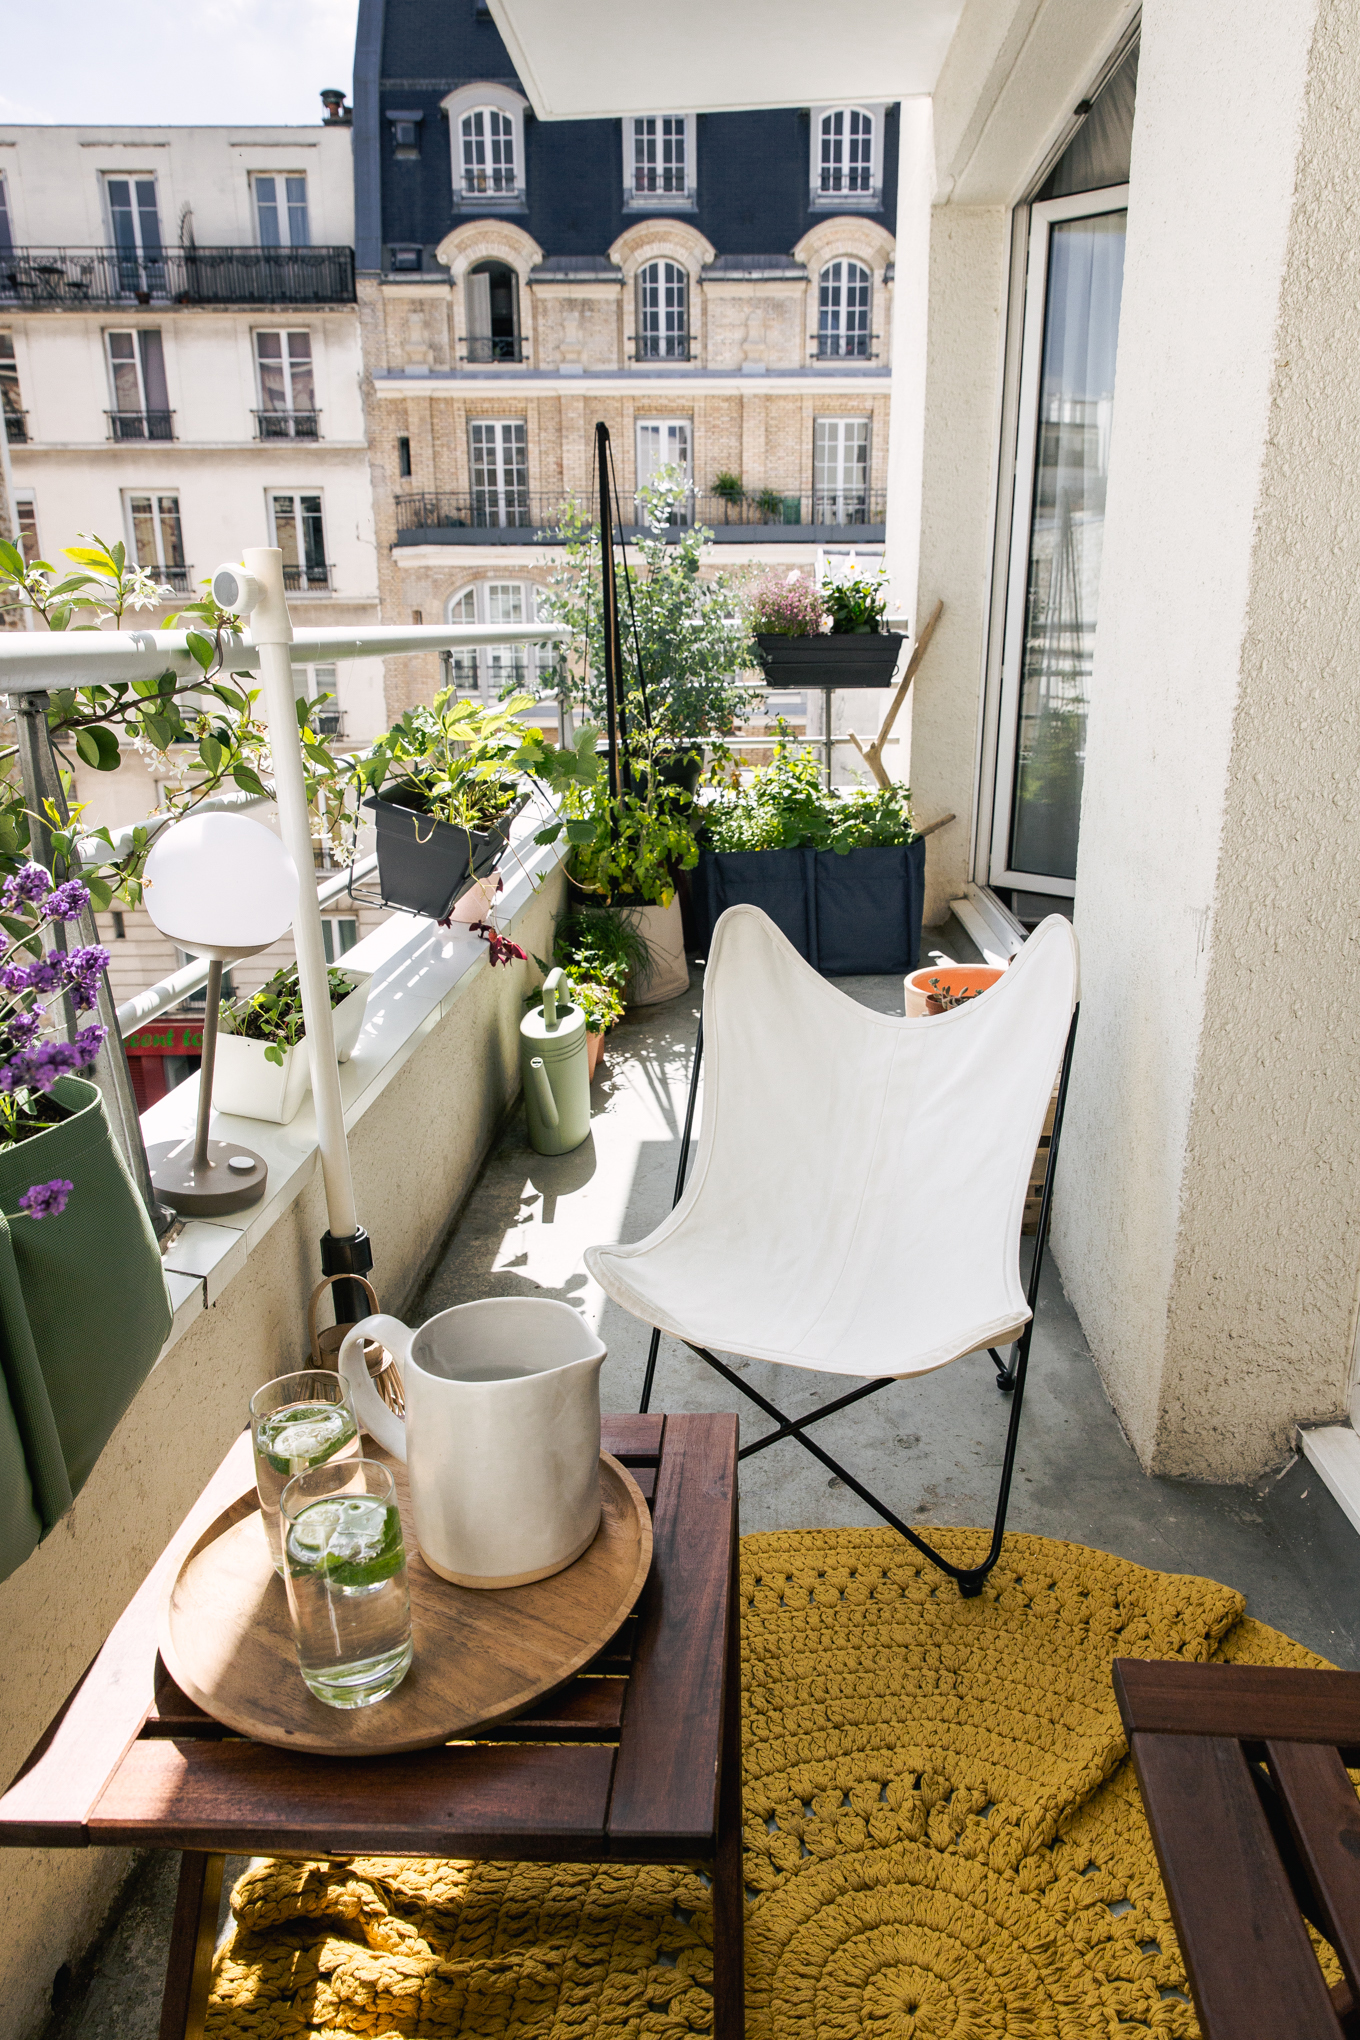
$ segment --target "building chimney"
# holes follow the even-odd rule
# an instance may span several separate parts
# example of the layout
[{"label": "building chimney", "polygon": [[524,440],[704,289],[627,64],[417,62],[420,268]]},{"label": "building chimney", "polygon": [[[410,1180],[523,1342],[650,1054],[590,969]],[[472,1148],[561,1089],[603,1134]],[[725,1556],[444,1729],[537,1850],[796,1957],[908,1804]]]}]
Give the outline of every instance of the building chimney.
[{"label": "building chimney", "polygon": [[320,95],[325,111],[324,125],[352,125],[352,109],[345,105],[345,92],[332,88],[321,90]]}]

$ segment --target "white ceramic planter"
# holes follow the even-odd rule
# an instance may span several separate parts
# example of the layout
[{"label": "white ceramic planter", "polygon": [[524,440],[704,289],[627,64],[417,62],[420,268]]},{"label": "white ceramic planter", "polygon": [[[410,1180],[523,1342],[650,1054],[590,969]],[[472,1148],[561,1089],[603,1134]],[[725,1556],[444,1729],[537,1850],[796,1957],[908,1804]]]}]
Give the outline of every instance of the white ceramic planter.
[{"label": "white ceramic planter", "polygon": [[[296,1116],[310,1088],[310,1068],[306,1039],[285,1051],[282,1066],[266,1059],[267,1043],[244,1036],[218,1033],[212,1103],[222,1112],[284,1125]],[[345,1063],[352,1054],[362,1029],[371,975],[339,966],[356,988],[334,1008],[332,1016],[338,1062]]]},{"label": "white ceramic planter", "polygon": [[625,917],[640,933],[648,945],[651,960],[649,969],[635,973],[628,987],[627,999],[630,1006],[644,1006],[662,1002],[681,995],[688,989],[689,976],[684,947],[682,919],[678,898],[673,898],[668,907],[649,905],[624,909]]}]

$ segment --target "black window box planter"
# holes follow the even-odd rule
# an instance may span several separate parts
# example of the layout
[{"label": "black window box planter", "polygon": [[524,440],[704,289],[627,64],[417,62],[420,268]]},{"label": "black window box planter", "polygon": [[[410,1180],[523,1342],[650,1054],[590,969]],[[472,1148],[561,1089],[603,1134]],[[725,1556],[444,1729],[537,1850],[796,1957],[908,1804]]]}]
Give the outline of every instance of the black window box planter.
[{"label": "black window box planter", "polygon": [[761,665],[769,685],[797,690],[804,687],[859,688],[887,687],[892,685],[899,652],[904,640],[900,633],[871,633],[865,632],[791,637],[774,634],[758,634],[755,639]]},{"label": "black window box planter", "polygon": [[845,854],[804,849],[725,853],[703,850],[690,878],[698,953],[706,954],[720,914],[736,904],[752,904],[762,909],[808,962],[826,976],[907,973],[919,967],[924,893],[925,839],[920,837],[908,845],[858,848]]},{"label": "black window box planter", "polygon": [[523,796],[483,835],[431,817],[420,811],[373,795],[362,803],[375,817],[379,888],[384,905],[440,921],[448,916],[459,897],[477,881],[491,875],[506,850],[511,824],[527,801],[527,796]]}]

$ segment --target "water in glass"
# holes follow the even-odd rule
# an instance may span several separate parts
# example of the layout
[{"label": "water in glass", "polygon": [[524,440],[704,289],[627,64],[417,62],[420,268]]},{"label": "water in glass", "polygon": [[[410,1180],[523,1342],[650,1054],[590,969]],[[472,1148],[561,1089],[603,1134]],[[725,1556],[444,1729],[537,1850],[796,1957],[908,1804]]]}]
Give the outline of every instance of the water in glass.
[{"label": "water in glass", "polygon": [[332,1707],[350,1709],[378,1702],[399,1685],[412,1661],[412,1644],[405,1550],[390,1472],[375,1461],[357,1459],[321,1467],[289,1483],[282,1500],[287,1591],[302,1676],[312,1694]]},{"label": "water in glass", "polygon": [[337,1458],[352,1459],[359,1451],[358,1427],[346,1385],[338,1375],[325,1370],[309,1370],[270,1381],[251,1398],[250,1410],[257,1486],[262,1516],[275,1568],[281,1574],[284,1569],[279,1512],[282,1491],[293,1478]]}]

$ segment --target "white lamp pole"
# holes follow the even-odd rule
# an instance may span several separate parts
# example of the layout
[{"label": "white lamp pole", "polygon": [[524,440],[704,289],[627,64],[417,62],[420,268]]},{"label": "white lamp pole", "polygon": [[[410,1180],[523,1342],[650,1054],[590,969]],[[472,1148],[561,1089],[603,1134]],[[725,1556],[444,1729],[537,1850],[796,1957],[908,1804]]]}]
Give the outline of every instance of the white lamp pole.
[{"label": "white lamp pole", "polygon": [[[242,563],[264,592],[250,616],[251,639],[258,648],[282,838],[300,874],[312,874],[315,861],[297,721],[295,690],[290,652],[293,635],[284,586],[282,550],[276,547],[245,548]],[[359,1230],[345,1129],[338,1063],[335,1050],[321,914],[314,882],[301,884],[294,934],[330,1235],[336,1241],[354,1239]]]}]

